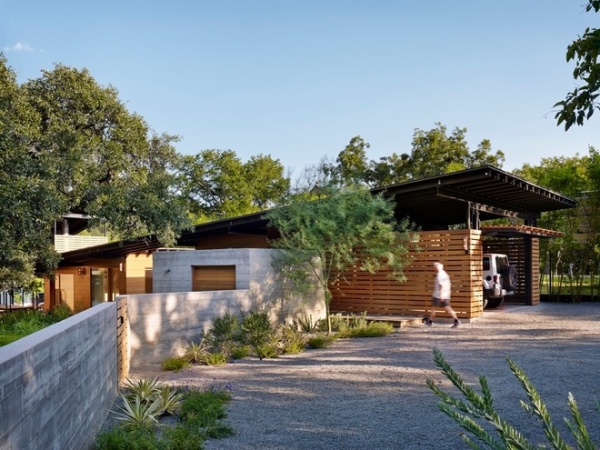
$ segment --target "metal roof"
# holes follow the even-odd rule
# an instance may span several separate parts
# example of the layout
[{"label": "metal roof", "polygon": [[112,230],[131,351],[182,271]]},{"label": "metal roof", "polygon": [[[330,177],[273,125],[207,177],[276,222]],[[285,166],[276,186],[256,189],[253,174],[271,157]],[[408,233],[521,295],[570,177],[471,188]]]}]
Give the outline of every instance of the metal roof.
[{"label": "metal roof", "polygon": [[542,212],[571,208],[577,205],[575,201],[560,194],[532,183],[491,166],[485,166],[466,170],[374,189],[374,193],[382,192],[387,196],[394,196],[396,201],[396,216],[400,218],[408,216],[412,221],[426,228],[442,228],[447,226],[466,223],[469,212],[469,204],[475,206],[479,211],[481,220],[503,217],[516,217],[531,221],[539,218]]}]

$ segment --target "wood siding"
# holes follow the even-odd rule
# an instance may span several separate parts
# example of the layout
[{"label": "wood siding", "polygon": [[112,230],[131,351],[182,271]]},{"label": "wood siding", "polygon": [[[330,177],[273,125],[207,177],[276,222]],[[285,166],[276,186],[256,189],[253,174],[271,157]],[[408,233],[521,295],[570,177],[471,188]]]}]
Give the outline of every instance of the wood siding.
[{"label": "wood siding", "polygon": [[117,369],[119,383],[124,382],[129,375],[129,363],[128,334],[129,326],[128,321],[127,298],[118,298],[117,302]]},{"label": "wood siding", "polygon": [[152,268],[152,254],[140,253],[138,254],[131,254],[127,255],[125,265],[125,271],[126,277],[124,294],[140,294],[147,293],[147,270]]},{"label": "wood siding", "polygon": [[196,243],[195,249],[198,250],[215,249],[238,248],[270,248],[267,236],[262,235],[244,234],[227,234],[223,235],[218,235],[202,238]]},{"label": "wood siding", "polygon": [[[447,230],[443,231],[429,231],[419,233],[419,241],[413,245],[412,256],[414,261],[405,268],[406,282],[398,282],[389,278],[386,270],[372,274],[355,270],[342,273],[344,280],[330,286],[332,294],[331,312],[337,312],[358,314],[366,311],[369,314],[398,315],[416,316],[424,314],[430,306],[435,272],[432,263],[436,261],[442,262],[451,279],[452,285],[452,306],[460,318],[472,318],[480,316],[483,311],[482,270],[482,241],[481,232],[477,230]],[[450,317],[445,313],[439,312],[440,316]]]}]

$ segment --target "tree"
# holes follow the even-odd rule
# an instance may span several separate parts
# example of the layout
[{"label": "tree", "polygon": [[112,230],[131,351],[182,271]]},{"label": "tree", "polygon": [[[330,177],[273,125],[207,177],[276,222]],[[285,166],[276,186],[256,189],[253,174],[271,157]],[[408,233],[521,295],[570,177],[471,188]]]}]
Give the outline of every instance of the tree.
[{"label": "tree", "polygon": [[24,286],[31,282],[36,262],[42,267],[50,269],[56,266],[59,258],[52,246],[51,224],[59,215],[65,205],[46,175],[50,171],[46,161],[29,157],[30,143],[39,138],[39,132],[36,126],[38,119],[36,112],[25,100],[14,73],[8,66],[5,58],[0,53],[0,202],[2,206],[0,213],[0,289],[7,289]]},{"label": "tree", "polygon": [[389,268],[391,277],[399,281],[404,281],[403,267],[409,262],[408,248],[409,228],[407,222],[397,223],[394,218],[394,203],[380,195],[373,195],[366,189],[322,190],[323,198],[310,201],[303,200],[292,201],[289,205],[272,210],[267,215],[270,226],[274,227],[281,235],[271,243],[281,251],[274,260],[274,267],[290,281],[297,292],[305,292],[311,277],[316,279],[325,292],[326,313],[329,331],[331,331],[330,312],[331,293],[328,285],[339,280],[345,270],[352,268],[373,273],[384,267]]},{"label": "tree", "polygon": [[[567,130],[574,124],[581,126],[585,121],[590,119],[596,109],[600,108],[597,98],[600,93],[600,64],[598,60],[600,52],[600,30],[588,27],[580,38],[572,42],[567,48],[566,61],[576,60],[576,64],[573,74],[573,79],[582,81],[584,84],[567,94],[566,99],[553,105],[560,108],[555,116],[558,126],[564,122],[565,130]],[[587,13],[593,9],[597,13],[600,9],[600,0],[588,0]]]},{"label": "tree", "polygon": [[0,271],[19,283],[32,273],[31,269],[34,262],[46,273],[51,274],[60,260],[52,245],[52,224],[66,214],[73,212],[91,216],[91,226],[106,222],[119,238],[134,238],[154,234],[166,245],[170,245],[187,224],[186,212],[175,188],[175,164],[178,156],[170,143],[177,138],[165,135],[149,137],[148,127],[140,116],[128,112],[113,87],[100,87],[86,69],[80,70],[58,65],[51,71],[44,71],[39,79],[30,80],[21,86],[16,85],[14,74],[2,56],[0,63],[2,89],[0,142],[2,154],[0,173],[3,188],[0,199],[3,203],[3,258],[17,258],[23,263],[17,268],[6,259],[0,260]]},{"label": "tree", "polygon": [[[541,227],[560,230],[564,233],[564,237],[540,241],[540,253],[542,264],[558,276],[558,292],[553,292],[560,295],[563,275],[568,275],[569,289],[573,300],[579,299],[581,292],[584,275],[593,273],[600,261],[600,255],[597,250],[600,243],[600,183],[598,176],[600,172],[600,156],[594,148],[590,147],[588,156],[562,157],[544,158],[538,166],[525,165],[520,170],[516,170],[515,174],[548,188],[563,193],[578,201],[576,208],[543,213],[537,224]],[[573,270],[568,270],[570,262],[574,265]],[[552,267],[548,266],[552,260]]]},{"label": "tree", "polygon": [[289,190],[289,179],[283,176],[284,169],[278,160],[274,160],[267,156],[260,155],[252,157],[247,163],[243,163],[232,150],[223,151],[214,149],[203,151],[196,155],[183,157],[183,161],[181,165],[182,180],[182,191],[190,206],[190,210],[195,214],[199,221],[203,221],[256,212],[269,207],[280,201]]}]

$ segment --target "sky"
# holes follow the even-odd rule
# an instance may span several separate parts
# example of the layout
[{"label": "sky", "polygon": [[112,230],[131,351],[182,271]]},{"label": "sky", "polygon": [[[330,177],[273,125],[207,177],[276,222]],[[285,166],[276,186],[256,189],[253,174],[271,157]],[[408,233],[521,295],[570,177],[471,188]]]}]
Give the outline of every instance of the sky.
[{"label": "sky", "polygon": [[154,132],[181,136],[176,149],[183,154],[195,154],[207,149],[232,150],[244,161],[255,155],[269,155],[295,174],[327,157],[333,161],[354,136],[360,135],[370,146],[366,157],[373,160],[396,153],[410,153],[414,130],[428,131],[441,122],[449,131],[464,127],[470,150],[475,150],[482,139],[490,139],[493,150],[502,150],[506,157],[503,169],[509,171],[527,164],[538,165],[543,158],[588,154],[589,145],[600,148],[599,112],[582,127],[574,126],[567,132],[556,124],[553,105],[578,85],[571,75],[575,64],[565,62],[566,47],[588,27],[599,28],[600,15],[583,9],[588,0],[303,0],[170,0],[109,0],[98,2],[75,0],[0,0],[0,48],[20,83],[37,78],[57,64],[88,70],[101,86],[114,86],[130,112],[140,113]]}]

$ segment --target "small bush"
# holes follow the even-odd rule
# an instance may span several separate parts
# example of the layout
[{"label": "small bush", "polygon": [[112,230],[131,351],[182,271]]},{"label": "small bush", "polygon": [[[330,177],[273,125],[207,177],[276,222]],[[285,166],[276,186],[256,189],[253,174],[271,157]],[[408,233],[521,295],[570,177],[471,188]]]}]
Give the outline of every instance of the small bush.
[{"label": "small bush", "polygon": [[184,352],[181,358],[191,363],[201,363],[206,355],[207,353],[207,347],[206,342],[202,341],[199,343],[192,342],[184,348]]},{"label": "small bush", "polygon": [[231,357],[234,359],[241,359],[246,357],[250,354],[250,350],[249,346],[245,345],[239,345],[231,348]]},{"label": "small bush", "polygon": [[286,354],[297,354],[303,352],[306,348],[306,341],[303,335],[297,329],[292,326],[285,326],[281,328],[282,352]]},{"label": "small bush", "polygon": [[186,424],[180,424],[173,428],[168,428],[163,431],[163,436],[159,445],[161,449],[176,450],[198,450],[204,448],[204,439],[202,434],[199,429],[189,426]]},{"label": "small bush", "polygon": [[303,316],[297,318],[297,323],[299,327],[302,331],[307,333],[313,331],[314,328],[315,330],[316,325],[313,321],[312,319],[312,315],[303,315]]},{"label": "small bush", "polygon": [[188,360],[182,357],[171,357],[162,362],[161,366],[162,370],[167,371],[172,371],[177,372],[189,366]]},{"label": "small bush", "polygon": [[277,358],[279,355],[279,351],[277,343],[272,342],[268,342],[256,346],[255,349],[256,356],[262,359],[265,358]]},{"label": "small bush", "polygon": [[366,325],[362,325],[358,327],[347,327],[341,330],[338,335],[339,337],[348,338],[357,338],[376,337],[380,337],[385,336],[393,332],[393,327],[390,323],[380,322],[371,322]]},{"label": "small bush", "polygon": [[330,345],[336,338],[332,336],[321,335],[317,335],[309,338],[307,342],[308,346],[313,349],[317,349],[324,348]]},{"label": "small bush", "polygon": [[241,326],[244,344],[245,343],[255,348],[268,342],[272,337],[273,331],[267,311],[259,311],[257,312],[250,312],[248,315],[244,316]]},{"label": "small bush", "polygon": [[218,347],[226,343],[230,343],[240,340],[240,323],[238,317],[227,311],[223,316],[215,318],[213,321],[212,326],[207,333],[210,344]]},{"label": "small bush", "polygon": [[100,434],[97,438],[94,448],[94,450],[124,450],[128,449],[133,450],[159,450],[153,433],[136,431],[128,431],[122,428],[115,428]]},{"label": "small bush", "polygon": [[207,365],[216,366],[218,366],[226,364],[228,360],[228,355],[222,352],[215,352],[213,353],[207,353],[204,357],[202,362]]}]

